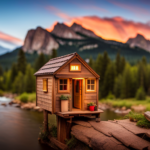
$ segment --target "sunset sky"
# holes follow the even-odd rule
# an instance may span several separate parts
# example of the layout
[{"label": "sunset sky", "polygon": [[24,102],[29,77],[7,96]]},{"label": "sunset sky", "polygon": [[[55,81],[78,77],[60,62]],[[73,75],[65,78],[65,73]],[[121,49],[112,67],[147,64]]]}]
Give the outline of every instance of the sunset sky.
[{"label": "sunset sky", "polygon": [[4,0],[0,2],[0,45],[12,49],[19,45],[22,45],[27,32],[30,29],[37,28],[35,27],[40,26],[48,30],[51,30],[55,22],[63,22],[70,26],[74,22],[81,24],[85,28],[92,30],[99,36],[105,39],[109,39],[124,42],[130,37],[135,37],[137,33],[142,34],[146,39],[150,39],[150,1],[148,0],[102,0],[23,0]]}]

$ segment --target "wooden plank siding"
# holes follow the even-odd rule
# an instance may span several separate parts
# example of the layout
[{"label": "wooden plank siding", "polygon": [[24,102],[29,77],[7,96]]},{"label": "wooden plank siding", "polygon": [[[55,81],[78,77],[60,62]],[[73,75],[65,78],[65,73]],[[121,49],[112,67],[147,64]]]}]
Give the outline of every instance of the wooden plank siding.
[{"label": "wooden plank siding", "polygon": [[[51,75],[47,76],[37,76],[36,79],[36,95],[37,93],[36,97],[37,96],[36,98],[37,102],[37,106],[41,107],[41,108],[49,111],[52,112],[52,96],[53,76]],[[48,84],[47,88],[48,86],[48,91],[46,92],[43,91],[43,79],[46,79],[44,78],[48,79]]]},{"label": "wooden plank siding", "polygon": [[78,59],[74,59],[71,63],[80,63],[81,65],[81,71],[70,71],[70,64],[69,64],[65,67],[59,72],[55,75],[59,77],[61,76],[63,77],[67,76],[65,77],[69,76],[71,79],[71,74],[72,76],[72,77],[77,78],[85,78],[90,77],[91,78],[95,78],[95,76],[85,67],[84,66]]},{"label": "wooden plank siding", "polygon": [[72,105],[72,79],[69,79],[70,89],[69,93],[68,94],[62,93],[58,93],[58,79],[55,79],[55,107],[54,105],[55,109],[54,109],[56,114],[56,112],[59,112],[61,111],[61,103],[60,96],[63,95],[67,96],[71,96],[71,100],[68,100],[68,111],[69,111],[73,108],[71,107]]}]

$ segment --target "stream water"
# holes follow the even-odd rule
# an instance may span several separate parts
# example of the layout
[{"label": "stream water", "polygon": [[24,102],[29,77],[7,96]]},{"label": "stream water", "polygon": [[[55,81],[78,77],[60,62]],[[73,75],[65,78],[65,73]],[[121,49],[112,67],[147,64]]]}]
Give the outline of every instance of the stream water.
[{"label": "stream water", "polygon": [[[50,147],[49,147],[45,145],[41,145],[38,141],[38,136],[43,120],[43,113],[32,111],[23,110],[12,105],[12,106],[6,105],[8,106],[5,106],[1,105],[3,103],[8,103],[12,100],[4,97],[0,97],[0,145],[0,150],[11,150],[9,149],[18,150],[50,150]],[[111,111],[107,110],[101,115],[101,120],[109,120],[119,118],[120,116],[115,113]],[[56,116],[54,115],[49,115],[49,125],[56,124]]]}]

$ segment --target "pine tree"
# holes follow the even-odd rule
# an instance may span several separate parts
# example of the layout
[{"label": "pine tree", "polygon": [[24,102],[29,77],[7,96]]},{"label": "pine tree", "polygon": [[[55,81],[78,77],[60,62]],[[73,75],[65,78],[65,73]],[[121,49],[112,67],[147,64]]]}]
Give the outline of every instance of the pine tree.
[{"label": "pine tree", "polygon": [[121,72],[120,73],[122,74],[124,70],[126,65],[126,61],[124,57],[122,57],[121,60]]},{"label": "pine tree", "polygon": [[10,79],[11,77],[11,81],[13,84],[15,77],[16,77],[18,72],[17,67],[18,66],[14,63],[13,62],[11,69],[11,74]]},{"label": "pine tree", "polygon": [[101,67],[103,59],[101,54],[98,54],[98,56],[96,60],[95,66],[95,70],[97,73],[98,74],[101,76]]},{"label": "pine tree", "polygon": [[23,76],[22,72],[19,72],[16,78],[15,79],[14,83],[13,84],[13,91],[14,93],[18,93],[19,94],[24,92],[24,84],[25,86],[24,81],[24,74]]},{"label": "pine tree", "polygon": [[115,62],[116,68],[116,72],[118,76],[120,74],[122,70],[121,69],[121,60],[120,53],[117,53]]},{"label": "pine tree", "polygon": [[145,56],[143,56],[142,59],[142,63],[145,65],[147,65],[147,61]]},{"label": "pine tree", "polygon": [[20,71],[24,74],[25,74],[26,66],[26,60],[25,55],[22,49],[20,49],[18,54],[18,58],[17,63],[18,71]]},{"label": "pine tree", "polygon": [[114,87],[115,76],[116,74],[115,67],[113,63],[112,63],[108,65],[104,78],[103,87],[102,94],[101,92],[102,97],[106,97],[110,91],[112,94]]},{"label": "pine tree", "polygon": [[0,66],[0,76],[4,75],[3,74],[3,69],[1,65]]},{"label": "pine tree", "polygon": [[122,75],[120,75],[115,79],[114,88],[114,94],[116,98],[119,98],[121,96],[121,92],[122,80]]},{"label": "pine tree", "polygon": [[54,49],[53,48],[51,58],[56,58],[57,56],[57,51],[58,50]]},{"label": "pine tree", "polygon": [[94,63],[92,57],[90,57],[89,62],[89,66],[92,68],[94,68]]},{"label": "pine tree", "polygon": [[123,71],[123,76],[121,90],[121,97],[124,98],[128,98],[132,97],[133,93],[132,92],[132,86],[133,88],[132,81],[132,75],[131,70],[129,65],[128,64],[125,68],[124,73]]},{"label": "pine tree", "polygon": [[35,78],[33,74],[33,70],[29,64],[26,69],[25,80],[24,78],[25,82],[25,91],[29,93],[36,91],[35,90]]},{"label": "pine tree", "polygon": [[45,57],[43,53],[41,53],[38,57],[35,63],[35,69],[36,71],[40,69],[46,62],[45,61]]}]

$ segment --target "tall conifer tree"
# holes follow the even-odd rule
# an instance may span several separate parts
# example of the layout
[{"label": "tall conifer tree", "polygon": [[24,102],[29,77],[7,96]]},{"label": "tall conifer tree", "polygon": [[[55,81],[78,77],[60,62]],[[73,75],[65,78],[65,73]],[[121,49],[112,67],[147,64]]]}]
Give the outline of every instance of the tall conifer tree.
[{"label": "tall conifer tree", "polygon": [[22,49],[20,49],[18,55],[17,65],[18,71],[23,72],[21,73],[25,74],[26,66],[26,60],[25,55]]}]

